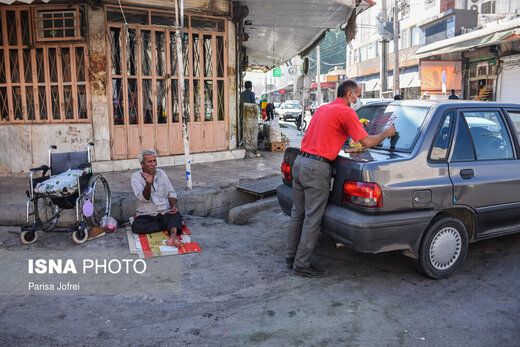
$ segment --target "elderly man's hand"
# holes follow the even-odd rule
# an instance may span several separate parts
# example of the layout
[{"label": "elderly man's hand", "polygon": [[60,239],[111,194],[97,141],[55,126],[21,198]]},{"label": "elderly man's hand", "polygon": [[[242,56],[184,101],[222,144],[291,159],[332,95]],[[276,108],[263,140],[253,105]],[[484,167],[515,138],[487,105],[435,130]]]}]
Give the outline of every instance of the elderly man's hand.
[{"label": "elderly man's hand", "polygon": [[179,211],[177,205],[175,204],[171,207],[171,212],[170,210],[169,214],[175,214]]},{"label": "elderly man's hand", "polygon": [[154,175],[149,173],[143,172],[142,171],[141,175],[147,184],[151,184],[153,183]]}]

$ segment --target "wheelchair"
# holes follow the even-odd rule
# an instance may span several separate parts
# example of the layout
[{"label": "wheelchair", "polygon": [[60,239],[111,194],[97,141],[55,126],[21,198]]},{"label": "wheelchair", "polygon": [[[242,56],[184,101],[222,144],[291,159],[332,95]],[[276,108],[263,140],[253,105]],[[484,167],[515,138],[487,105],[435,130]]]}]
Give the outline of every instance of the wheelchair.
[{"label": "wheelchair", "polygon": [[[54,144],[48,148],[48,165],[43,165],[37,168],[30,169],[29,180],[29,189],[26,193],[28,198],[26,205],[26,224],[21,227],[22,232],[20,237],[23,244],[30,244],[36,242],[38,235],[37,231],[42,230],[46,232],[70,232],[74,243],[82,245],[88,238],[87,222],[94,226],[99,226],[103,217],[110,216],[111,208],[111,195],[109,186],[105,178],[101,175],[92,173],[91,158],[91,147],[95,145],[91,142],[87,146],[87,151],[56,153],[51,152],[58,148]],[[76,177],[77,189],[58,196],[54,193],[42,193],[35,190],[37,185],[59,174],[65,173],[69,170],[83,170],[83,174]],[[71,227],[63,229],[55,229],[61,213],[65,210],[74,210],[76,221]],[[36,172],[41,172],[41,177],[35,177]],[[28,222],[32,215],[32,223]]]}]

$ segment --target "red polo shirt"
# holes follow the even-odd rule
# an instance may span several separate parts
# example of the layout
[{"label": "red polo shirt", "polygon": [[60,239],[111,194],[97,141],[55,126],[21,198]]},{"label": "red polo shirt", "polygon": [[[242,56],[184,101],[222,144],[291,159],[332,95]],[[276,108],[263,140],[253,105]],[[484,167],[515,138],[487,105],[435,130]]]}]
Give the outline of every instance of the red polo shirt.
[{"label": "red polo shirt", "polygon": [[320,156],[334,161],[349,135],[356,142],[368,135],[354,110],[348,106],[344,100],[340,98],[336,98],[333,102],[322,106],[317,109],[312,118],[301,145],[301,151]]}]

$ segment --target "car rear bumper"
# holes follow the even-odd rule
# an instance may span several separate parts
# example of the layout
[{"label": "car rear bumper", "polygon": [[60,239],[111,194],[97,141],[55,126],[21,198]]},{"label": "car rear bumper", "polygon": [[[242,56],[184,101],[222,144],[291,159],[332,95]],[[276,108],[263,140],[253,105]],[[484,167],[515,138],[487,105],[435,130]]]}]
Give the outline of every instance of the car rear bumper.
[{"label": "car rear bumper", "polygon": [[[423,233],[437,212],[433,210],[402,213],[371,215],[354,210],[332,204],[328,204],[322,220],[322,232],[329,235],[346,246],[357,251],[371,253],[377,253],[396,250],[417,250]],[[292,189],[285,185],[280,185],[277,189],[277,196],[279,204],[285,213],[290,214],[292,206]]]}]

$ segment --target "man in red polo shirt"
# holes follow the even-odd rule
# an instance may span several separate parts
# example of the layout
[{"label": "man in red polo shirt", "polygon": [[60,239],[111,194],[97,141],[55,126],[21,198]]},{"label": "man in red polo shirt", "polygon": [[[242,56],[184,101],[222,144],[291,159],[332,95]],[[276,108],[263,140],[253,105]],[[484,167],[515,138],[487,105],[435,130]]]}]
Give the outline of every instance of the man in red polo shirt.
[{"label": "man in red polo shirt", "polygon": [[361,93],[361,89],[355,80],[345,80],[338,88],[336,100],[320,107],[314,114],[302,142],[300,155],[296,159],[292,169],[293,181],[292,187],[293,195],[293,205],[291,213],[291,219],[288,230],[286,248],[286,264],[289,269],[293,269],[293,274],[308,277],[323,277],[328,275],[328,271],[317,268],[311,264],[311,259],[315,245],[321,226],[321,222],[328,200],[332,167],[330,162],[334,160],[349,136],[355,141],[359,141],[364,148],[369,148],[381,143],[385,138],[395,136],[395,129],[393,125],[376,135],[368,135],[351,106],[358,103]]}]

